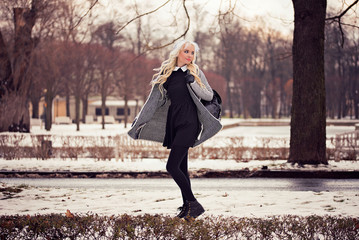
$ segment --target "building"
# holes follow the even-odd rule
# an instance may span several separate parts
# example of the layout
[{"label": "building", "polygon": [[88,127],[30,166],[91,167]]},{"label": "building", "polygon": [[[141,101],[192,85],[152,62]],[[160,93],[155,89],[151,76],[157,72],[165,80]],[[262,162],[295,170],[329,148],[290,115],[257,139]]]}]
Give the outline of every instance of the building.
[{"label": "building", "polygon": [[[106,103],[105,116],[110,116],[113,121],[108,122],[123,122],[125,115],[125,101],[121,99],[114,97],[107,97]],[[101,102],[100,97],[90,97],[88,104],[88,112],[86,117],[87,123],[101,122]],[[52,118],[54,123],[62,121],[56,121],[56,119],[65,119],[66,115],[66,98],[57,96],[53,101],[52,110]],[[141,108],[143,104],[143,100],[128,100],[128,122],[132,122]],[[63,123],[73,122],[75,118],[75,100],[72,96],[70,99],[70,112],[69,121],[64,121]],[[44,115],[45,105],[44,99],[42,99],[39,104],[39,115],[42,116]],[[80,104],[80,119],[82,119],[82,101]],[[31,105],[30,107],[30,115],[31,113]]]},{"label": "building", "polygon": [[[105,115],[108,116],[113,116],[116,121],[120,122],[124,120],[125,112],[125,101],[120,99],[113,98],[109,98],[106,102],[106,106]],[[94,101],[89,101],[88,111],[88,115],[89,115],[93,116],[94,120],[101,121],[101,104],[102,104],[101,100],[92,100]],[[143,104],[143,101],[137,100],[128,100],[128,121],[132,122],[141,108]]]}]

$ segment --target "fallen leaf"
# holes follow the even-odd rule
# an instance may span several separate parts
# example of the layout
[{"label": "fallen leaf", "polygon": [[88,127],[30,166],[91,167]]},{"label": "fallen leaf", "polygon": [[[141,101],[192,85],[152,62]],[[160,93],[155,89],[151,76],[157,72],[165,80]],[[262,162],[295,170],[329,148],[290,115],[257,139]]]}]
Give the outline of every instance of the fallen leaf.
[{"label": "fallen leaf", "polygon": [[66,217],[70,218],[74,218],[74,215],[70,212],[71,211],[67,209],[66,213]]}]

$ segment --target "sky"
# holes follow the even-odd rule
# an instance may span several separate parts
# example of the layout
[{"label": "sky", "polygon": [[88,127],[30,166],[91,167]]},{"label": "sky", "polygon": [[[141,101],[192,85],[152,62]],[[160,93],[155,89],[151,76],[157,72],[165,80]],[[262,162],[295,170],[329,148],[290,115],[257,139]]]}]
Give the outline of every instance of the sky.
[{"label": "sky", "polygon": [[[232,0],[188,0],[185,2],[192,20],[197,16],[201,16],[204,12],[208,12],[210,17],[215,18],[219,9],[226,10],[236,2],[236,13],[244,24],[257,26],[274,29],[279,31],[286,35],[291,35],[294,27],[293,21],[294,19],[294,12],[291,0]],[[132,4],[136,1],[140,13],[148,12],[162,5],[167,0],[154,0],[150,1],[140,0],[122,1],[120,7],[117,0],[100,0],[101,10],[99,16],[102,19],[112,18],[118,21],[125,21],[132,18],[134,13],[129,10],[124,15],[123,7],[126,2]],[[152,14],[157,20],[156,24],[161,25],[172,24],[173,16],[177,14],[177,22],[181,22],[184,16],[181,0],[173,0],[162,9],[156,13]],[[355,0],[328,0],[327,13],[331,9],[335,9],[336,13],[340,12]],[[194,10],[194,4],[200,6],[199,10]],[[213,24],[213,20],[207,20],[208,25]],[[352,10],[347,14],[353,14]],[[357,6],[355,10],[359,7]]]}]

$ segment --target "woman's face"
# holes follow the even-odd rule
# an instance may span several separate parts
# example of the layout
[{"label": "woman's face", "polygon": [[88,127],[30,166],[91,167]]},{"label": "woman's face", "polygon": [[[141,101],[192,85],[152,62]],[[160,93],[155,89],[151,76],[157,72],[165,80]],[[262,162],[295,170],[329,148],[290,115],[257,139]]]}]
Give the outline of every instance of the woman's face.
[{"label": "woman's face", "polygon": [[194,57],[195,52],[195,48],[192,44],[186,43],[181,49],[178,55],[177,62],[177,66],[180,67],[181,67],[190,63],[191,63]]}]

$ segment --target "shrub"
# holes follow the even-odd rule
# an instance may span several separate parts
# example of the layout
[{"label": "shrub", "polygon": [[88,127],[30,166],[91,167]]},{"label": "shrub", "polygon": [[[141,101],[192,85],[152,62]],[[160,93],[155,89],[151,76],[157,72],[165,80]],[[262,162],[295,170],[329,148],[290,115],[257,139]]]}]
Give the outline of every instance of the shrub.
[{"label": "shrub", "polygon": [[0,216],[0,239],[334,239],[359,239],[359,224],[357,219],[348,217],[324,216],[317,216],[315,215],[306,217],[289,215],[281,216],[273,216],[265,218],[239,218],[218,216],[220,217],[209,216],[201,218],[192,222],[187,222],[183,220],[167,216],[157,215],[149,215],[133,216],[125,214],[117,216],[100,216],[95,214],[75,215],[68,211],[65,215],[58,214],[27,216]]},{"label": "shrub", "polygon": [[16,159],[20,159],[22,155],[22,148],[19,147],[24,139],[25,139],[25,135],[23,134],[17,134],[7,135],[1,134],[0,137],[0,157],[4,158],[8,160]]},{"label": "shrub", "polygon": [[[54,158],[72,159],[85,158],[94,158],[98,160],[109,160],[113,158],[124,160],[125,159],[137,159],[150,158],[167,159],[169,153],[168,149],[162,147],[162,144],[149,141],[138,140],[136,141],[125,135],[109,136],[71,136],[14,134],[0,134],[0,158],[10,159],[33,158],[43,159]],[[268,160],[287,159],[289,155],[289,143],[287,138],[272,138],[274,137],[252,139],[256,146],[249,146],[244,137],[217,137],[210,140],[205,144],[190,150],[189,154],[191,159],[224,159],[240,161],[257,160]],[[331,138],[328,143],[331,147],[327,147],[327,159],[357,160],[359,153],[353,146],[345,147],[336,147],[336,143],[337,139]],[[26,138],[30,138],[29,142]]]}]

